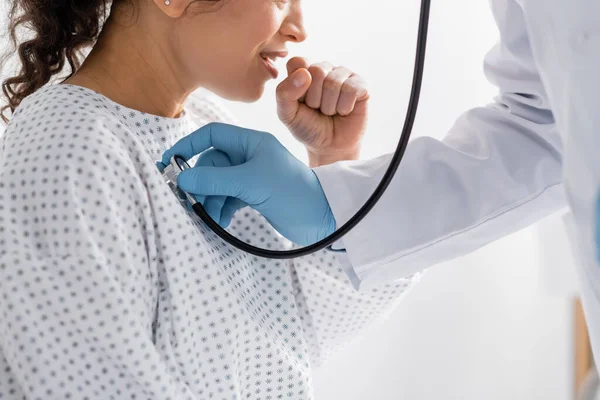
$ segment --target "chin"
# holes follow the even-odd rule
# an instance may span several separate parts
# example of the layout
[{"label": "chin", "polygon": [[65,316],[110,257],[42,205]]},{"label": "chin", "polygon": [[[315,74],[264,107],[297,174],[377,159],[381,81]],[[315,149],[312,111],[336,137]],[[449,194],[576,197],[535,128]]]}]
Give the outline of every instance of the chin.
[{"label": "chin", "polygon": [[252,103],[257,101],[263,96],[265,88],[265,82],[260,84],[246,86],[242,88],[236,88],[228,90],[215,90],[214,92],[221,97],[227,100],[232,101],[248,103]]}]

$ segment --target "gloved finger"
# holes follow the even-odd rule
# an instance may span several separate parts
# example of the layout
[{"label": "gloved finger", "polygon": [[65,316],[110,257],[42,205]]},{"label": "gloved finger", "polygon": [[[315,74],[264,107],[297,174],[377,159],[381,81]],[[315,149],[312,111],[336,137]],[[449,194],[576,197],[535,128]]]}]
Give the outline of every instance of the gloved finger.
[{"label": "gloved finger", "polygon": [[[207,166],[226,167],[231,166],[231,162],[226,154],[213,148],[201,153],[196,162],[193,168]],[[221,214],[221,208],[225,201],[226,197],[220,196],[217,197],[213,196],[208,198],[202,195],[194,195],[195,199],[202,204],[207,212],[217,223]]]},{"label": "gloved finger", "polygon": [[165,168],[167,166],[160,161],[156,161],[155,164],[160,173],[163,173]]},{"label": "gloved finger", "polygon": [[246,150],[248,146],[248,138],[258,132],[251,130],[231,125],[219,123],[211,123],[204,126],[181,139],[174,145],[164,153],[161,160],[163,164],[168,165],[171,159],[174,155],[178,155],[187,160],[213,147],[226,153],[234,164],[240,164],[245,161]]},{"label": "gloved finger", "polygon": [[223,152],[213,148],[205,151],[199,155],[194,167],[204,167],[208,166],[223,167],[233,166],[227,154]]},{"label": "gloved finger", "polygon": [[248,187],[249,181],[246,177],[244,166],[233,166],[231,167],[197,167],[185,170],[179,174],[177,183],[178,187],[187,192],[195,195],[216,196],[230,196],[247,202],[248,190],[244,190]]},{"label": "gloved finger", "polygon": [[208,196],[203,204],[204,208],[209,216],[218,224],[221,218],[222,210],[227,198],[226,196]]},{"label": "gloved finger", "polygon": [[234,215],[238,210],[247,206],[246,203],[238,199],[230,197],[228,197],[221,211],[221,217],[219,223],[220,226],[225,229],[229,226]]}]

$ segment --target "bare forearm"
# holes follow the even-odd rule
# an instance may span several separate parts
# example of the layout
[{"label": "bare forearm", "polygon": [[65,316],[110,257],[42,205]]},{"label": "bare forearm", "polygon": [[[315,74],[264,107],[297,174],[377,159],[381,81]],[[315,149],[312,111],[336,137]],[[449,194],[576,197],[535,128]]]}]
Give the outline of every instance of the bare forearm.
[{"label": "bare forearm", "polygon": [[360,149],[357,149],[349,151],[333,154],[319,154],[309,151],[308,152],[309,167],[312,168],[331,164],[339,161],[350,160],[357,160],[360,155]]}]

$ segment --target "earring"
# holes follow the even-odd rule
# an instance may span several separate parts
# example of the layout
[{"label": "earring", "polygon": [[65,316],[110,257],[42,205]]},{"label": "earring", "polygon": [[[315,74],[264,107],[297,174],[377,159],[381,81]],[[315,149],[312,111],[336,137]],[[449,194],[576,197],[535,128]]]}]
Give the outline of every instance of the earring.
[{"label": "earring", "polygon": [[171,5],[170,4],[170,0],[165,0],[164,4],[167,6]]}]

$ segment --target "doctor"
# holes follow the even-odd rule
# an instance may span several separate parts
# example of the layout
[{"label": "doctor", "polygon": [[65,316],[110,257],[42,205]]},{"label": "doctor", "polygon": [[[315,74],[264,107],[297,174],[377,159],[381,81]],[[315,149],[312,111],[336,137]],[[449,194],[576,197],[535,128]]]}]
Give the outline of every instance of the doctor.
[{"label": "doctor", "polygon": [[[533,223],[569,203],[574,219],[573,241],[579,247],[583,301],[598,364],[600,360],[600,266],[599,258],[600,116],[600,0],[492,0],[491,5],[500,31],[501,41],[486,57],[485,74],[500,90],[495,102],[486,107],[472,109],[461,116],[442,142],[421,136],[410,143],[393,182],[371,213],[337,245],[345,250],[341,258],[349,275],[357,287],[397,278],[465,254]],[[391,154],[371,160],[342,162],[310,169],[296,159],[271,135],[226,125],[212,124],[184,138],[163,156],[165,164],[174,153],[189,158],[211,147],[228,154],[232,167],[200,167],[182,172],[177,183],[184,190],[203,196],[228,196],[240,199],[263,214],[284,236],[299,244],[308,244],[323,238],[347,221],[363,204],[378,184],[389,163]],[[295,116],[307,106],[285,81],[278,91],[279,114],[292,126]],[[326,143],[336,141],[333,131],[330,137],[317,138]]]}]

